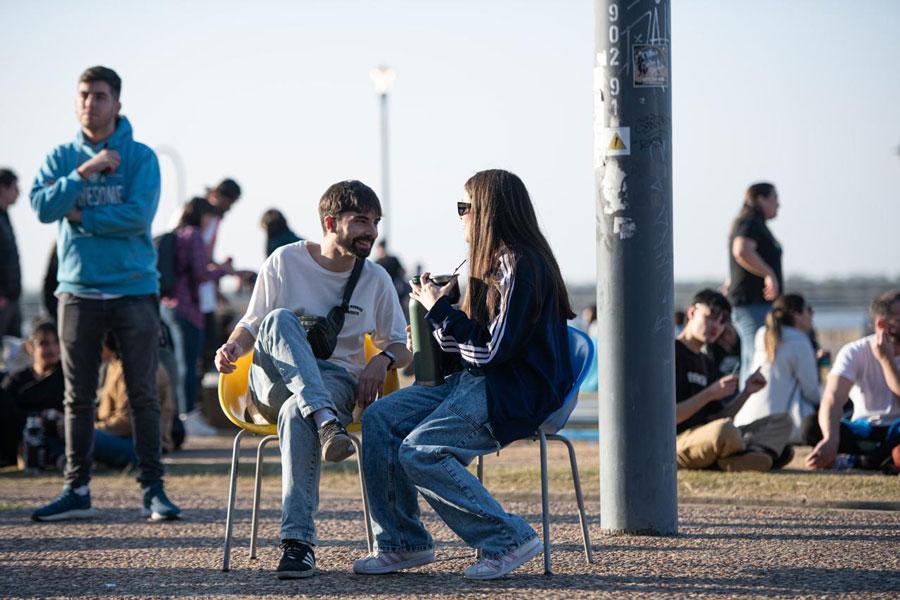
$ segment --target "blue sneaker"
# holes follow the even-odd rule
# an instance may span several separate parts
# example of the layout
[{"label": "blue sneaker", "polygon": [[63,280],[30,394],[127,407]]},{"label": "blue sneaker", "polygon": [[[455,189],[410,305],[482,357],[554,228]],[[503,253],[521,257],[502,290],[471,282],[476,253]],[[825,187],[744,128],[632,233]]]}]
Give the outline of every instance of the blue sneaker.
[{"label": "blue sneaker", "polygon": [[90,492],[83,495],[77,493],[67,486],[59,496],[52,502],[34,511],[30,517],[35,521],[56,521],[70,519],[89,518],[97,515],[97,511],[91,507]]},{"label": "blue sneaker", "polygon": [[142,516],[147,517],[153,521],[174,520],[178,519],[181,512],[180,508],[170,501],[165,494],[162,481],[158,481],[143,489],[143,507],[141,512]]}]

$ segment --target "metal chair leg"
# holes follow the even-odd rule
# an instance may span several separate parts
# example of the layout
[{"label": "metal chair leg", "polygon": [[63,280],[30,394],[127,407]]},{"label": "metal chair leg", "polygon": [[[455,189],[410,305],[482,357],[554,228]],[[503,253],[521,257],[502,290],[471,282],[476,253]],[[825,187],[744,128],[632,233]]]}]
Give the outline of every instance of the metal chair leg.
[{"label": "metal chair leg", "polygon": [[[484,455],[479,455],[476,460],[476,471],[477,477],[480,483],[484,483]],[[482,559],[482,553],[481,549],[476,549],[475,554],[476,561]]]},{"label": "metal chair leg", "polygon": [[547,439],[543,431],[539,431],[541,474],[542,513],[544,544],[544,575],[551,575],[550,538],[549,499],[548,469],[547,458]]},{"label": "metal chair leg", "polygon": [[366,531],[367,549],[369,553],[373,553],[374,543],[374,535],[372,529],[369,512],[369,504],[363,469],[363,461],[361,440],[355,434],[348,434],[356,450],[358,465],[358,472],[363,503],[363,508]]},{"label": "metal chair leg", "polygon": [[224,551],[222,571],[229,572],[230,562],[230,554],[235,502],[236,493],[237,475],[239,460],[240,441],[246,430],[242,429],[235,436],[233,443],[233,450],[231,466],[229,494],[227,509]]},{"label": "metal chair leg", "polygon": [[583,496],[577,464],[575,450],[570,440],[563,436],[557,434],[547,435],[547,439],[559,441],[565,444],[568,450],[569,457],[579,514],[579,518],[582,531],[583,543],[586,562],[589,564],[593,563],[593,557],[588,526]]},{"label": "metal chair leg", "polygon": [[277,435],[270,435],[263,437],[258,446],[256,462],[255,483],[252,511],[250,542],[250,560],[256,559],[257,540],[258,528],[258,515],[260,502],[261,488],[261,474],[263,459],[263,452],[265,447],[270,441],[279,439]]}]

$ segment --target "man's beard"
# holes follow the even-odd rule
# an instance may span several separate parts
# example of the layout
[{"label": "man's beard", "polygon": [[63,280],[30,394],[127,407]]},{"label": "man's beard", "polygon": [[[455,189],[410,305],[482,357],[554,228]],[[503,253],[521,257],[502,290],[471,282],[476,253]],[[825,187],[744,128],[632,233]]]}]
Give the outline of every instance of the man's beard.
[{"label": "man's beard", "polygon": [[[350,252],[359,258],[364,259],[368,257],[374,245],[374,238],[366,236],[359,236],[351,239],[349,236],[339,235],[337,239],[337,244],[341,247]],[[360,247],[360,242],[368,242],[367,246]]]}]

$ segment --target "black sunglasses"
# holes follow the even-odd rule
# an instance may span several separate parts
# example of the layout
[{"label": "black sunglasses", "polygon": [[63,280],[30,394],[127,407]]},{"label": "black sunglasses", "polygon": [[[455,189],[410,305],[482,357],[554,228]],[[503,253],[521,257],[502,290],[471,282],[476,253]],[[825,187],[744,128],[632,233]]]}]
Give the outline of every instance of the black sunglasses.
[{"label": "black sunglasses", "polygon": [[457,211],[459,216],[461,217],[470,212],[472,206],[471,203],[463,202],[459,201],[461,202],[457,202]]}]

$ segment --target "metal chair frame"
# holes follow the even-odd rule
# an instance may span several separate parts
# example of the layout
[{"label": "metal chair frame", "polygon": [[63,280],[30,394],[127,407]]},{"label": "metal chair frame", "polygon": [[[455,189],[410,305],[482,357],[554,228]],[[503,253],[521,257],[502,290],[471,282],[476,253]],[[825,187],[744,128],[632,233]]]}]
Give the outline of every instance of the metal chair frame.
[{"label": "metal chair frame", "polygon": [[[551,559],[548,464],[547,459],[547,441],[555,441],[563,443],[567,447],[579,515],[579,520],[581,528],[585,561],[589,564],[594,563],[582,490],[574,447],[569,439],[557,433],[545,433],[541,427],[531,439],[539,442],[540,452],[542,508],[542,521],[544,552],[544,575],[552,575]],[[588,341],[590,350],[576,377],[571,394],[577,394],[581,384],[587,374],[594,355],[593,344],[585,334],[569,326],[569,335],[580,337]],[[484,456],[478,456],[476,464],[476,472],[479,480],[483,485],[484,469]],[[476,553],[476,558],[481,558],[481,553],[479,549]]]}]

